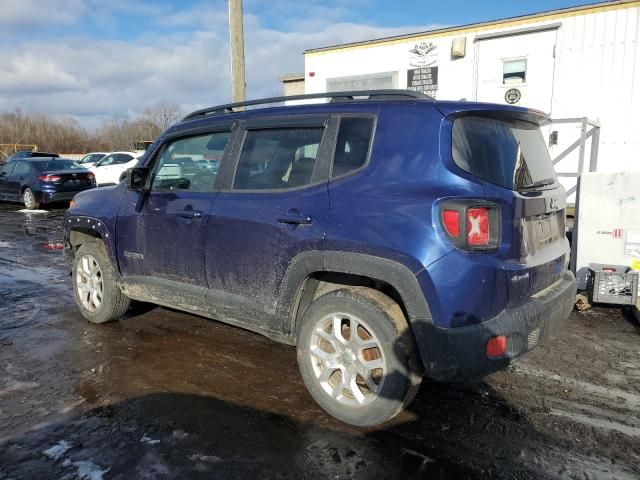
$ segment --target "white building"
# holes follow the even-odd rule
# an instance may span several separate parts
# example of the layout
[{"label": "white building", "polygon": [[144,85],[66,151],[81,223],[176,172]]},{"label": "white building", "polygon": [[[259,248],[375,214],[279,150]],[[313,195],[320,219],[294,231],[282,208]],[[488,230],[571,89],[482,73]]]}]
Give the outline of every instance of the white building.
[{"label": "white building", "polygon": [[[611,1],[595,4],[476,24],[314,49],[305,52],[305,93],[385,88],[413,89],[423,91],[439,99],[482,101],[513,104],[545,111],[555,119],[584,117],[600,124],[597,171],[640,171],[640,1]],[[556,169],[568,190],[575,186],[579,162],[581,127],[586,130],[583,171],[590,168],[591,127],[587,122],[557,123],[544,130],[549,137],[552,158],[560,157]]]}]

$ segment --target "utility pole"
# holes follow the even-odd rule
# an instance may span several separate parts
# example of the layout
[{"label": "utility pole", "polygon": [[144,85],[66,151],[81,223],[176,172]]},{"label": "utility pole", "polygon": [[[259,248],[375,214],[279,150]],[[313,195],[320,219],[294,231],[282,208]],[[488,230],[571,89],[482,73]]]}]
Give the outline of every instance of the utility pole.
[{"label": "utility pole", "polygon": [[241,102],[246,100],[245,68],[244,57],[243,13],[242,0],[229,0],[229,21],[230,39],[231,61],[232,97],[233,102]]}]

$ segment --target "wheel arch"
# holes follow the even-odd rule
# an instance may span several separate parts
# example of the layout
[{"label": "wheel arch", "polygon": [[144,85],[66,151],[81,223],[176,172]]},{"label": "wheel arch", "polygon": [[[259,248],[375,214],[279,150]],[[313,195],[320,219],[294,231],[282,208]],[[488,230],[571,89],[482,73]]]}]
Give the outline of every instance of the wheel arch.
[{"label": "wheel arch", "polygon": [[97,240],[103,243],[107,252],[108,256],[116,271],[118,271],[112,231],[108,224],[101,220],[93,217],[79,216],[68,216],[65,220],[65,251],[69,260],[72,260],[78,248],[83,244],[88,242]]},{"label": "wheel arch", "polygon": [[321,295],[345,286],[362,286],[381,291],[398,303],[406,318],[410,328],[414,319],[431,319],[429,308],[416,277],[409,268],[396,261],[370,255],[350,252],[313,252],[303,252],[295,257],[287,270],[281,291],[279,304],[281,308],[280,314],[289,319],[289,333],[294,343],[300,319],[313,300]]}]

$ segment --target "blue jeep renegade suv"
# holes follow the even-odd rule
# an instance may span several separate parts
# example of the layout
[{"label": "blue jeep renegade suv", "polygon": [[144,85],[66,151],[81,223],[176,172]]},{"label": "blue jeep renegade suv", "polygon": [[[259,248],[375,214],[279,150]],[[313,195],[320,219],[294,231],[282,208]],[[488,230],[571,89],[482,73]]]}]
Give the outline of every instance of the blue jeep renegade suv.
[{"label": "blue jeep renegade suv", "polygon": [[[313,398],[330,414],[353,425],[377,425],[395,416],[413,399],[423,376],[449,381],[472,381],[499,370],[558,330],[570,314],[576,293],[575,277],[567,269],[569,249],[565,234],[565,192],[556,178],[540,129],[549,119],[539,112],[505,105],[441,101],[410,91],[369,91],[305,96],[297,98],[330,98],[330,102],[246,109],[250,106],[273,104],[280,98],[226,105],[195,112],[165,131],[120,185],[79,193],[65,218],[65,243],[77,305],[87,319],[98,324],[117,319],[127,311],[131,300],[150,302],[190,312],[264,334],[274,340],[296,346],[301,375]],[[218,169],[202,168],[203,162],[217,161]]]}]

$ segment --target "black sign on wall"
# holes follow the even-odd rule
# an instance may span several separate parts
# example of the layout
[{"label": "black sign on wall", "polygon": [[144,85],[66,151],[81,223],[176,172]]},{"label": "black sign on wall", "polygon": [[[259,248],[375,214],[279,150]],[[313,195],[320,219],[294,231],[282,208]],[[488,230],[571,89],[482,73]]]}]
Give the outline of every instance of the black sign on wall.
[{"label": "black sign on wall", "polygon": [[438,90],[438,69],[437,65],[432,67],[424,67],[407,70],[407,83],[408,89],[423,92],[434,92]]}]

